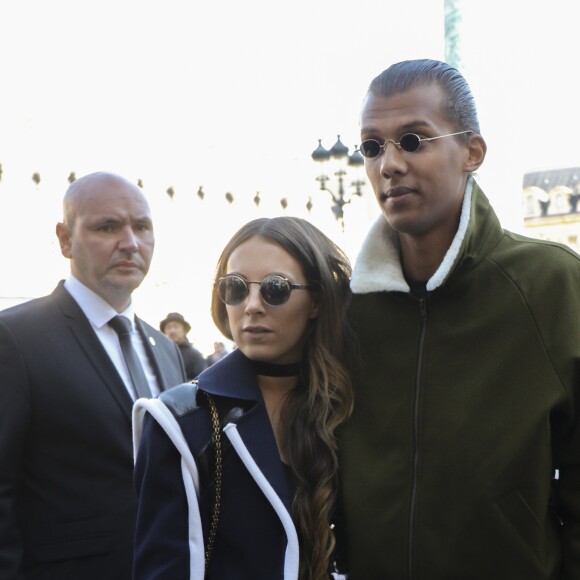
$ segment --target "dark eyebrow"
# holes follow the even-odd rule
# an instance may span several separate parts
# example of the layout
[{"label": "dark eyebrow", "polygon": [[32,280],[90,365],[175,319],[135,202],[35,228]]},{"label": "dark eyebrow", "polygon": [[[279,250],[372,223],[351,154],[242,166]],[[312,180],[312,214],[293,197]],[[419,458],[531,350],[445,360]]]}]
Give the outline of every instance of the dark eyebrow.
[{"label": "dark eyebrow", "polygon": [[[101,227],[105,226],[114,227],[119,226],[125,223],[125,219],[120,219],[115,217],[107,216],[102,216],[93,222],[93,227]],[[153,225],[152,219],[146,216],[142,216],[142,217],[132,220],[131,221],[132,226],[139,225],[139,226],[144,225],[152,229]]]},{"label": "dark eyebrow", "polygon": [[[433,126],[429,123],[425,121],[419,120],[414,120],[406,123],[399,128],[399,136],[409,132],[425,130],[429,129],[433,130]],[[369,127],[361,127],[361,135],[376,135],[380,133],[376,128],[371,126]]]},{"label": "dark eyebrow", "polygon": [[412,121],[406,124],[401,127],[401,131],[405,132],[410,131],[416,130],[429,129],[433,130],[433,125],[425,121],[417,121]]},{"label": "dark eyebrow", "polygon": [[105,226],[112,226],[117,225],[121,223],[119,219],[109,217],[105,217],[99,219],[94,222],[94,225],[98,227]]},{"label": "dark eyebrow", "polygon": [[139,218],[133,220],[133,223],[140,224],[145,224],[151,226],[152,226],[153,223],[151,218],[146,216]]},{"label": "dark eyebrow", "polygon": [[372,127],[361,127],[361,132],[360,130],[361,135],[363,135],[367,134],[373,135],[378,133],[378,131]]}]

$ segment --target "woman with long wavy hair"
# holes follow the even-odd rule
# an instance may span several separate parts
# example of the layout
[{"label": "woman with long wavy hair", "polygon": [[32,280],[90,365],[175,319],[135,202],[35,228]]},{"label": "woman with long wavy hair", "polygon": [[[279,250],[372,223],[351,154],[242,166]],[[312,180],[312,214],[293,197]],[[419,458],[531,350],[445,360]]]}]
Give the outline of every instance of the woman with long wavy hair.
[{"label": "woman with long wavy hair", "polygon": [[354,343],[345,315],[350,296],[350,265],[344,253],[314,225],[296,217],[260,218],[243,226],[226,245],[217,264],[212,300],[212,316],[221,333],[234,341],[238,349],[202,373],[195,385],[182,385],[163,394],[158,400],[140,400],[135,404],[136,486],[140,497],[136,539],[135,578],[249,580],[346,578],[340,537],[344,533],[339,506],[336,430],[351,414],[353,399],[346,361]]}]

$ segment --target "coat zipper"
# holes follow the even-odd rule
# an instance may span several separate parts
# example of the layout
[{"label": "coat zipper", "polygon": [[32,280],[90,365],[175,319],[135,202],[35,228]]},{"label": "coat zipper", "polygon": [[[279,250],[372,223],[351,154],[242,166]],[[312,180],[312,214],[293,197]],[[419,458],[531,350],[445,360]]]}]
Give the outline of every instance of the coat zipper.
[{"label": "coat zipper", "polygon": [[427,320],[426,298],[420,298],[419,302],[421,322],[421,331],[419,343],[419,352],[417,368],[414,405],[413,422],[413,473],[411,499],[409,517],[409,557],[408,564],[409,580],[413,580],[414,576],[415,540],[415,523],[416,501],[418,482],[418,475],[420,458],[419,445],[419,408],[421,388],[421,380],[424,344],[426,332]]}]

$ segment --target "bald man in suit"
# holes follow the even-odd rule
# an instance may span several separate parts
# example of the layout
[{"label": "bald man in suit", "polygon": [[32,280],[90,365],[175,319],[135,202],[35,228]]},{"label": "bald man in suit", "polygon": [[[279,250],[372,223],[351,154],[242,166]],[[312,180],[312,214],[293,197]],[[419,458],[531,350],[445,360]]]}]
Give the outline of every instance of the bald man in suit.
[{"label": "bald man in suit", "polygon": [[150,208],[141,189],[120,176],[108,173],[93,173],[74,182],[64,196],[64,220],[55,227],[63,255],[70,260],[71,273],[68,279],[60,282],[52,294],[0,312],[0,580],[129,580],[131,573],[136,502],[132,481],[131,409],[138,392],[119,340],[108,320],[120,314],[128,324],[130,341],[145,376],[147,391],[152,395],[185,381],[182,359],[175,344],[135,315],[131,296],[147,274],[153,253],[154,237]]}]

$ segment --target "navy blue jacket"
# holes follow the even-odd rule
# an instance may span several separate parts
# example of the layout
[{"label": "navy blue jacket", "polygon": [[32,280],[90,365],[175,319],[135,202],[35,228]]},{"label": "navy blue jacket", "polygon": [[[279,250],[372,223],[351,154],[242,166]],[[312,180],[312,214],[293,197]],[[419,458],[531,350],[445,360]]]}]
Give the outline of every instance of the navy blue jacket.
[{"label": "navy blue jacket", "polygon": [[[198,389],[213,395],[223,424],[224,453],[221,510],[216,539],[206,578],[224,580],[265,578],[269,580],[297,578],[298,562],[298,538],[291,516],[292,488],[280,459],[273,432],[251,362],[237,350],[200,374]],[[197,401],[184,413],[177,413],[177,427],[172,434],[178,437],[183,434],[186,451],[191,451],[194,461],[183,467],[187,463],[162,425],[166,419],[156,411],[158,400],[142,399],[135,404],[134,423],[138,452],[136,457],[135,480],[139,501],[135,553],[134,578],[138,580],[157,579],[179,580],[204,578],[203,545],[200,541],[201,532],[207,542],[210,514],[215,499],[213,485],[214,466],[211,460],[205,472],[203,465],[204,451],[213,436],[206,399],[198,392]],[[243,409],[236,418],[227,417],[231,408]],[[192,484],[199,475],[198,494]]]}]

